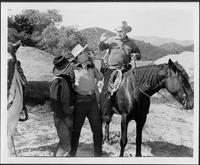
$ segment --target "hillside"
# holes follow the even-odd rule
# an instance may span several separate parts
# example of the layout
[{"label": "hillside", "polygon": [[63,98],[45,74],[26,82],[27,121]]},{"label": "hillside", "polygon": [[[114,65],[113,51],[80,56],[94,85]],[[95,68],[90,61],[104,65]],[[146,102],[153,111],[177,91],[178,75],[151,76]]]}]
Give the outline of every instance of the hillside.
[{"label": "hillside", "polygon": [[17,53],[17,57],[20,62],[28,81],[50,81],[54,77],[52,73],[53,65],[53,60],[54,56],[44,51],[31,47],[25,47],[21,46],[18,50]]},{"label": "hillside", "polygon": [[[108,34],[108,36],[112,36],[116,35],[115,33],[107,30],[95,27],[93,28],[89,28],[81,30],[81,33],[85,35],[88,41],[88,44],[89,48],[93,49],[96,57],[99,58],[106,53],[105,52],[100,52],[98,49],[98,44],[101,34],[104,33]],[[168,54],[169,54],[173,53],[169,51],[153,45],[149,43],[147,43],[143,41],[135,40],[136,45],[140,48],[142,55],[142,59],[140,60],[151,60],[149,61],[155,60]]]},{"label": "hillside", "polygon": [[184,51],[194,51],[194,44],[187,46],[184,47]]},{"label": "hillside", "polygon": [[17,57],[19,61],[20,59],[21,65],[27,78],[28,82],[26,89],[26,103],[31,104],[41,104],[46,102],[46,100],[49,100],[49,88],[51,81],[54,77],[52,73],[53,65],[53,55],[50,54],[44,51],[31,47],[22,47],[22,46],[18,49],[17,53]]},{"label": "hillside", "polygon": [[98,43],[102,33],[106,33],[109,34],[107,35],[111,37],[117,34],[115,34],[115,33],[101,28],[95,27],[93,28],[89,28],[81,30],[81,32],[88,40],[88,46],[91,48],[96,48],[98,47]]},{"label": "hillside", "polygon": [[184,51],[186,52],[183,52],[179,54],[171,54],[161,58],[153,62],[156,64],[158,64],[167,63],[170,58],[171,60],[175,62],[176,61],[180,64],[181,64],[188,74],[188,77],[189,75],[191,85],[194,86],[194,53],[189,51]]},{"label": "hillside", "polygon": [[81,30],[81,32],[87,39],[88,44],[88,48],[93,50],[95,55],[97,58],[97,59],[102,57],[105,53],[105,51],[99,51],[98,46],[99,41],[102,33],[104,33],[109,34],[107,35],[111,37],[117,34],[115,34],[115,33],[101,28],[95,27],[93,28],[89,28]]},{"label": "hillside", "polygon": [[186,51],[194,51],[194,45],[193,44],[188,46],[183,46],[174,42],[169,42],[171,43],[166,43],[159,46],[161,48],[174,53],[180,53]]},{"label": "hillside", "polygon": [[193,41],[191,40],[178,40],[170,38],[164,37],[148,36],[133,36],[134,39],[142,41],[151,43],[152,45],[159,46],[163,44],[173,42],[183,46],[188,46],[193,44]]},{"label": "hillside", "polygon": [[157,59],[167,55],[167,54],[171,54],[173,52],[164,49],[162,48],[157,47],[152,45],[153,44],[147,43],[146,43],[142,41],[135,40],[136,45],[138,46],[141,52],[142,56],[141,60],[144,60],[153,61]]}]

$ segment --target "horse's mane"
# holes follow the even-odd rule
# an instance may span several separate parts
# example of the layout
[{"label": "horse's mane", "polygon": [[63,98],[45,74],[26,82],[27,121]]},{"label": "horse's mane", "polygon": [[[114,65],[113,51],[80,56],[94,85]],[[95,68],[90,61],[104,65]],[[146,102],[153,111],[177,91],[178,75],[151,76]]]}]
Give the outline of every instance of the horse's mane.
[{"label": "horse's mane", "polygon": [[167,64],[163,64],[157,65],[151,64],[151,65],[136,67],[138,68],[133,68],[130,70],[129,71],[133,73],[135,82],[135,85],[145,84],[158,83],[159,83],[158,76],[157,76],[158,74],[157,73],[164,68],[167,68]]},{"label": "horse's mane", "polygon": [[184,77],[188,80],[189,80],[189,76],[185,70],[182,65],[177,62],[174,62],[174,63],[179,70],[183,77]]},{"label": "horse's mane", "polygon": [[[159,83],[157,77],[159,71],[164,69],[164,70],[168,68],[168,64],[164,63],[166,64],[160,64],[158,65],[154,64],[143,66],[138,67],[136,68],[132,68],[132,69],[128,71],[127,75],[132,75],[128,73],[132,72],[133,73],[135,81],[135,85],[145,84],[156,83],[156,82]],[[183,67],[182,65],[177,62],[174,62],[175,65],[182,76],[183,77],[187,80],[189,80],[189,77],[187,73]]]}]

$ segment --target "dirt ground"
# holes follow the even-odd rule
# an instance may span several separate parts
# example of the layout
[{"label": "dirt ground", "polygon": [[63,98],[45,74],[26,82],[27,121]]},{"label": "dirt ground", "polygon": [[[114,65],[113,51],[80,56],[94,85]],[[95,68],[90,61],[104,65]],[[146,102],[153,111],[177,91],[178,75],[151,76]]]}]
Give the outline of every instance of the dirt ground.
[{"label": "dirt ground", "polygon": [[[146,123],[144,127],[143,132],[142,155],[146,157],[193,157],[193,111],[189,111],[181,110],[168,106],[164,104],[152,103],[150,108]],[[29,120],[23,122],[19,122],[16,132],[15,137],[15,145],[18,156],[39,157],[52,157],[56,146],[58,141],[56,131],[53,120],[52,113],[49,108],[49,103],[45,103],[47,104],[35,106],[28,106],[29,112]],[[112,121],[110,125],[110,144],[103,144],[103,157],[118,157],[120,152],[120,115],[114,115]],[[93,157],[93,144],[92,133],[87,119],[85,122],[81,132],[81,134],[77,156],[80,157]],[[136,146],[135,139],[136,135],[135,128],[135,121],[130,121],[128,129],[128,142],[125,149],[125,157],[131,157],[135,156],[135,150]]]}]

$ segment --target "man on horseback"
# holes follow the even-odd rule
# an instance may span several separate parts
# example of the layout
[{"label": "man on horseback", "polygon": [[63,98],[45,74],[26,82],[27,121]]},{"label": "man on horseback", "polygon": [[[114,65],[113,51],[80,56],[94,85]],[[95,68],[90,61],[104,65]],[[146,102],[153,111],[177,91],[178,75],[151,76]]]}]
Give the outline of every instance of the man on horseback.
[{"label": "man on horseback", "polygon": [[103,59],[104,60],[102,65],[101,72],[104,73],[104,84],[101,95],[100,100],[100,107],[102,114],[103,120],[105,121],[109,121],[111,120],[110,107],[111,106],[110,99],[110,95],[108,91],[108,87],[110,79],[112,72],[118,69],[120,69],[123,73],[129,70],[132,66],[130,63],[132,58],[135,60],[140,60],[141,58],[140,50],[139,49],[136,45],[133,40],[128,37],[127,34],[128,33],[132,31],[132,27],[128,26],[126,21],[123,21],[121,26],[115,29],[117,33],[117,35],[108,39],[108,37],[106,37],[105,33],[103,34],[102,35],[100,39],[99,46],[100,51],[108,50],[107,51],[107,52]]}]

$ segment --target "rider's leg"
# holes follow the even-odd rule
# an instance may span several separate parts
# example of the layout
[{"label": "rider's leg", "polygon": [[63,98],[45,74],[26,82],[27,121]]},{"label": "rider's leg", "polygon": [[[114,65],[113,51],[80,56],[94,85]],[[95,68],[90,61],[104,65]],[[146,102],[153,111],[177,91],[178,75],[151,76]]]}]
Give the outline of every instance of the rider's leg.
[{"label": "rider's leg", "polygon": [[103,121],[107,121],[110,120],[110,111],[111,105],[110,96],[110,92],[108,90],[108,85],[111,73],[114,71],[110,69],[107,69],[104,75],[104,84],[100,97],[100,108],[102,116]]}]

